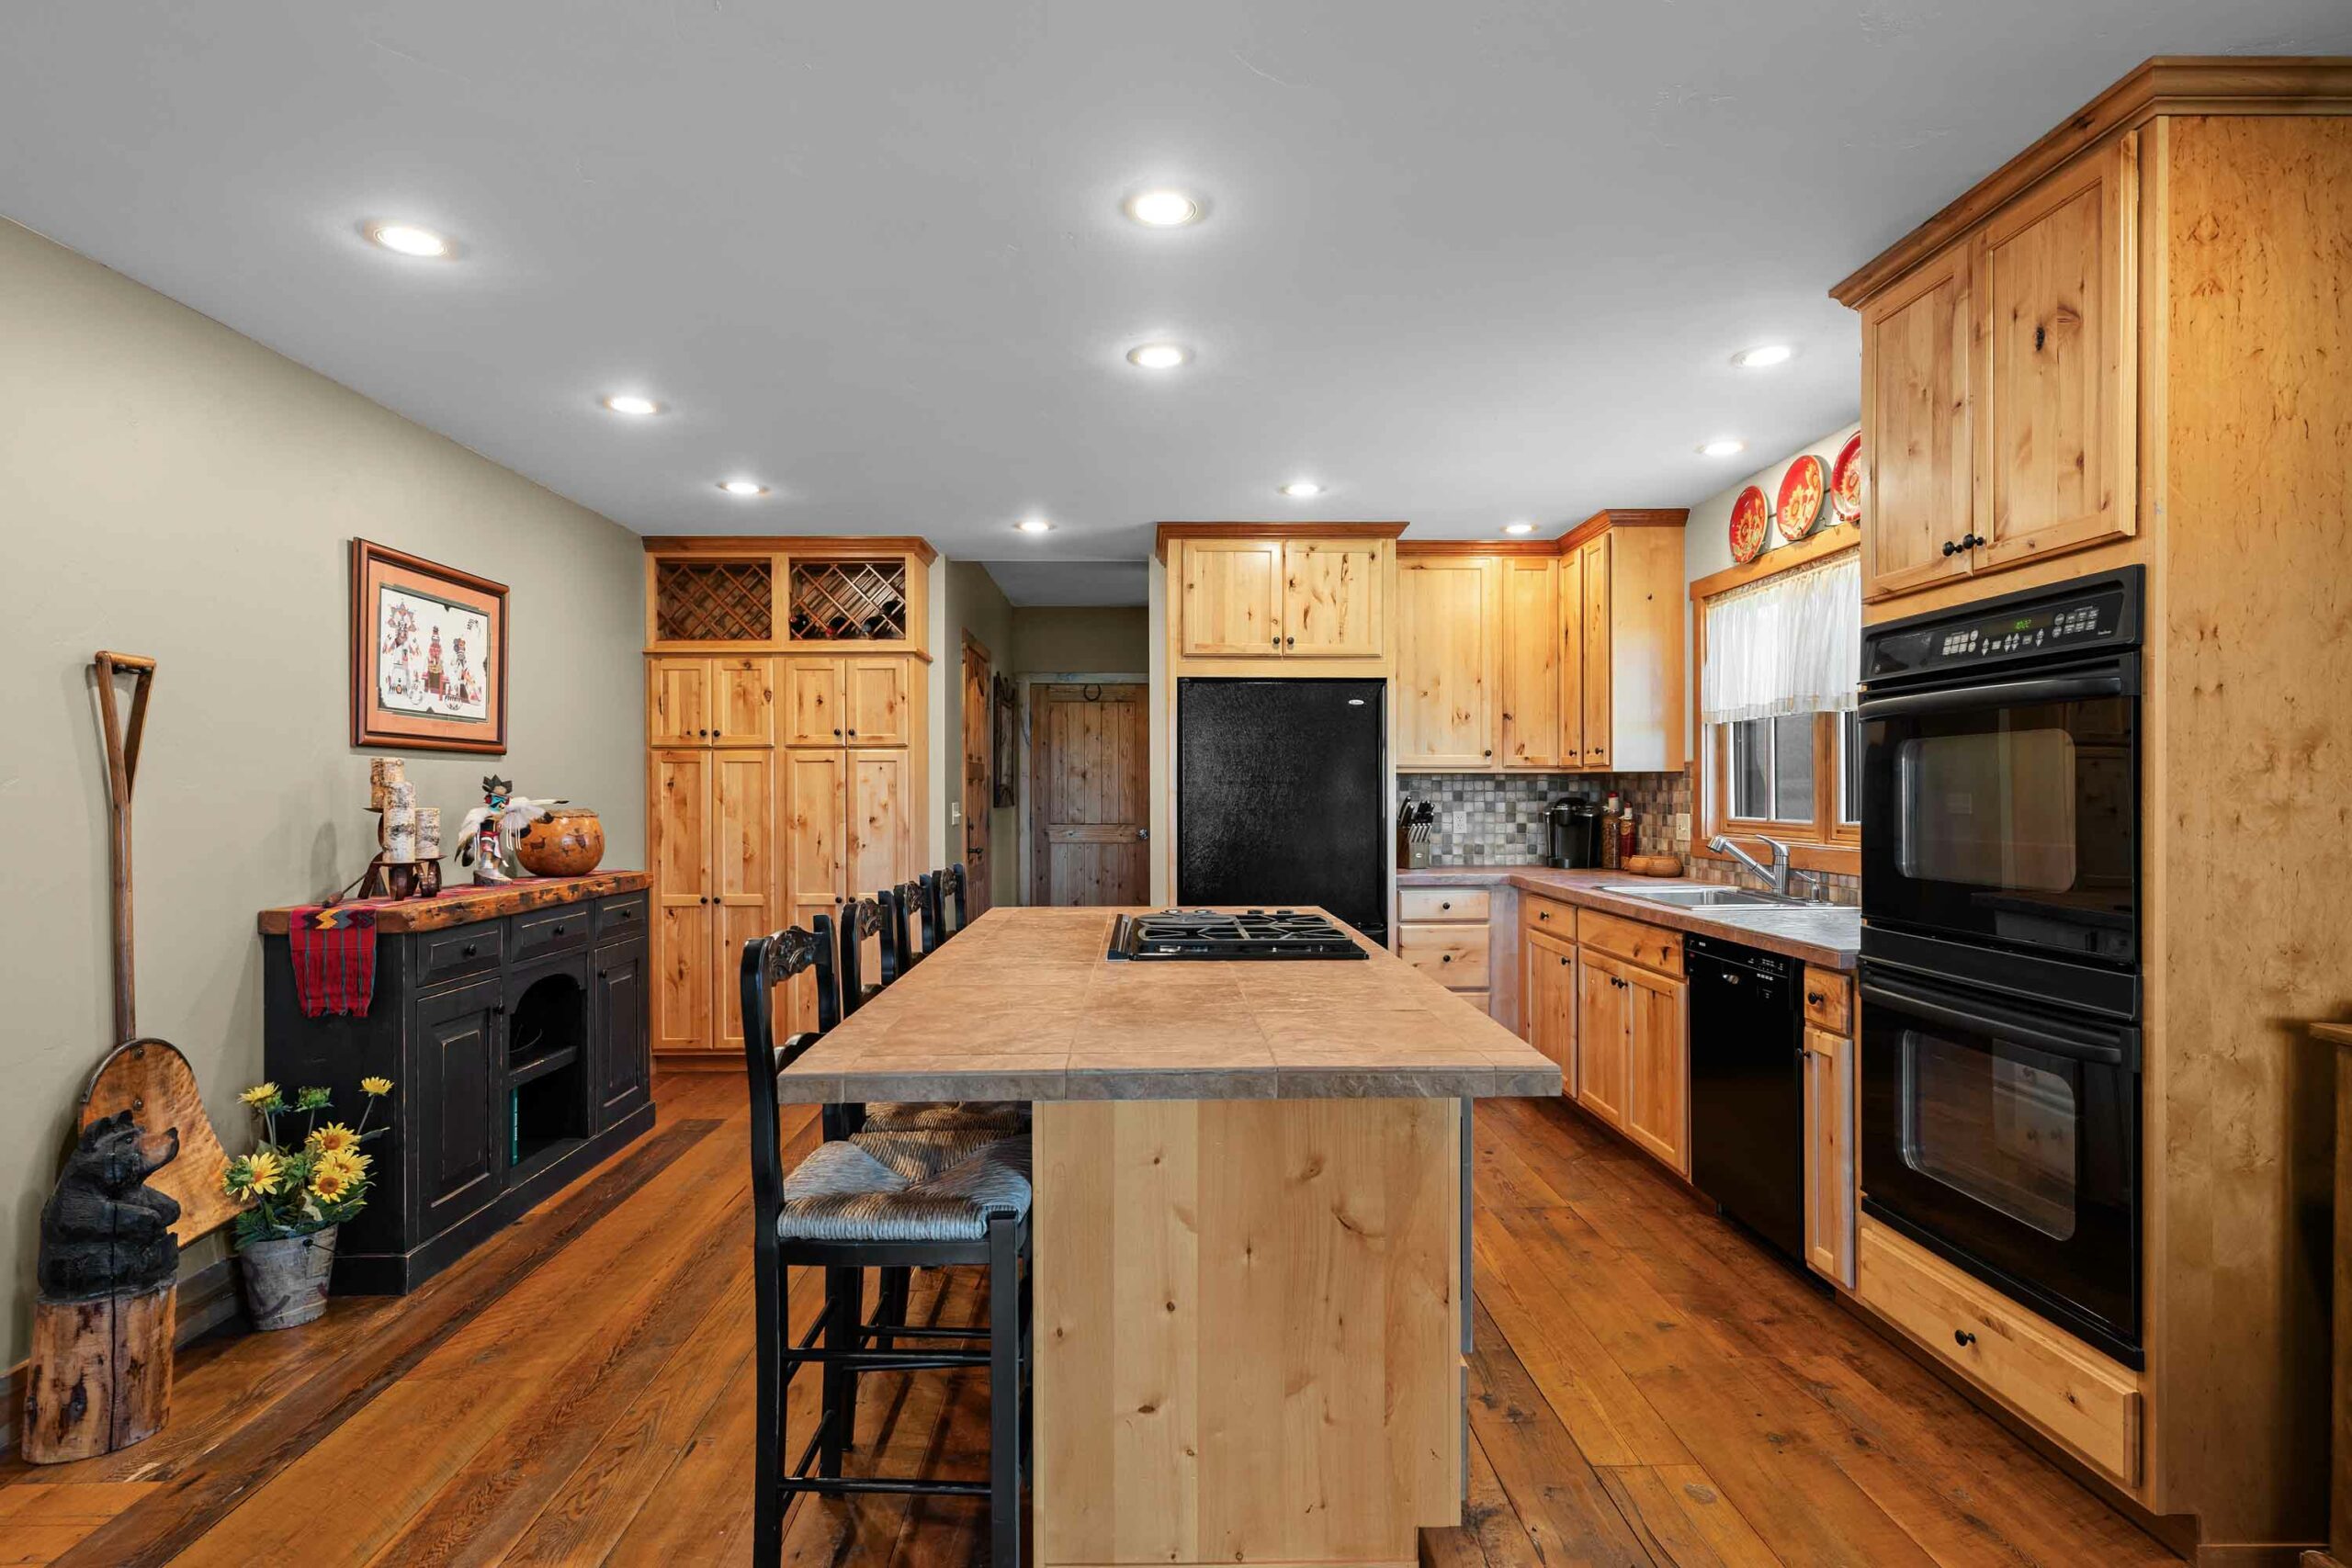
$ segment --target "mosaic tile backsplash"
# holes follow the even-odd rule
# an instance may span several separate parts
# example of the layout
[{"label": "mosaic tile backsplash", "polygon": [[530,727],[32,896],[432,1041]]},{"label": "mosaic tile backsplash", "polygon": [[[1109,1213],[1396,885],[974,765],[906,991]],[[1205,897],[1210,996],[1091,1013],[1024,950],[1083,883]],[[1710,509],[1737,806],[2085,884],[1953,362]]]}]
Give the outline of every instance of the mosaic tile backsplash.
[{"label": "mosaic tile backsplash", "polygon": [[[1585,795],[1599,803],[1613,791],[1635,811],[1642,852],[1690,854],[1691,797],[1687,773],[1611,774],[1404,774],[1398,780],[1400,797],[1434,802],[1436,812],[1430,863],[1432,867],[1542,863],[1548,848],[1544,813],[1562,795]],[[1733,884],[1746,876],[1736,866],[1708,859],[1689,863],[1691,879]],[[1840,904],[1859,903],[1859,878],[1834,874],[1828,877],[1830,898]]]}]

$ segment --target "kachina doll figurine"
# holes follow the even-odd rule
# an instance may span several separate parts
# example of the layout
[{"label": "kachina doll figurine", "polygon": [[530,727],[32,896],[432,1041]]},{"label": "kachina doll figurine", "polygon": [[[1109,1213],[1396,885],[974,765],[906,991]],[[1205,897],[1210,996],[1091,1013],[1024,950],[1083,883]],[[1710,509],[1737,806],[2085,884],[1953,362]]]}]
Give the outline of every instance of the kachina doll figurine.
[{"label": "kachina doll figurine", "polygon": [[564,800],[540,800],[513,795],[511,783],[493,774],[484,778],[485,804],[469,811],[459,827],[458,863],[473,866],[476,884],[504,883],[526,874],[514,857],[514,839],[522,828],[550,807],[567,804]]}]

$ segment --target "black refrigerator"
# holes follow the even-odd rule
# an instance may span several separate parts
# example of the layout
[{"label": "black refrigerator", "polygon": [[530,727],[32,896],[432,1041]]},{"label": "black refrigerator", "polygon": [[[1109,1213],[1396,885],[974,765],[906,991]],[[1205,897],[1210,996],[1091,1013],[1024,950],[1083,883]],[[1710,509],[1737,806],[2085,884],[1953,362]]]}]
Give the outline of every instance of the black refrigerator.
[{"label": "black refrigerator", "polygon": [[1177,854],[1175,900],[1181,906],[1319,907],[1384,945],[1387,936],[1387,869],[1395,852],[1386,813],[1385,682],[1375,680],[1194,678],[1177,681]]}]

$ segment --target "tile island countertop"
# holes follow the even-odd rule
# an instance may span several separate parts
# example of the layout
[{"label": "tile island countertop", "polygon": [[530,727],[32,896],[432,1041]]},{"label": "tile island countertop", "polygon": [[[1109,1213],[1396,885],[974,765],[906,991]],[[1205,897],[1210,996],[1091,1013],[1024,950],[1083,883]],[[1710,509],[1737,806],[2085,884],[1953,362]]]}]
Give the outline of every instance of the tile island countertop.
[{"label": "tile island countertop", "polygon": [[1560,1068],[1482,1012],[1369,942],[1364,960],[1126,961],[1106,957],[1115,908],[999,908],[986,913],[808,1050],[778,1079],[779,1099],[798,1103],[906,1100],[1208,1100],[1555,1096],[1562,1090]]},{"label": "tile island countertop", "polygon": [[1819,967],[1849,972],[1856,967],[1860,925],[1860,910],[1854,907],[1804,903],[1788,906],[1686,909],[1603,890],[1609,886],[1653,884],[1659,887],[1723,885],[1695,883],[1686,878],[1645,878],[1620,870],[1554,868],[1535,863],[1446,866],[1397,872],[1398,887],[1504,886],[1657,926],[1751,944]]}]

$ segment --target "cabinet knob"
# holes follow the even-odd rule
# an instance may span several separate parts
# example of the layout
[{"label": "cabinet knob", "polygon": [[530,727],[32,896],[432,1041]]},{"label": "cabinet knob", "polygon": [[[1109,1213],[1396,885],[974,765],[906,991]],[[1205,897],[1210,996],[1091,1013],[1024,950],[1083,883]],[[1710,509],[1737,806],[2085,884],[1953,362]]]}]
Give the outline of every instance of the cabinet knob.
[{"label": "cabinet knob", "polygon": [[858,734],[853,728],[846,732],[849,737],[854,738]]},{"label": "cabinet knob", "polygon": [[1453,960],[1453,955],[1450,953],[1441,955],[1441,962],[1443,964],[1451,964]]},{"label": "cabinet knob", "polygon": [[1450,910],[1452,907],[1450,901],[1441,901],[1440,907],[1442,911]]},{"label": "cabinet knob", "polygon": [[1538,919],[1544,921],[1548,921],[1550,918],[1550,910],[1538,911]]},{"label": "cabinet knob", "polygon": [[596,977],[600,979],[606,978],[609,975],[609,971],[604,968],[598,968],[595,972]]},{"label": "cabinet knob", "polygon": [[1283,640],[1285,647],[1295,646],[1295,636],[1286,636]]},{"label": "cabinet knob", "polygon": [[842,736],[842,730],[839,728],[834,728],[831,732],[837,737]]},{"label": "cabinet knob", "polygon": [[1491,758],[1492,754],[1492,749],[1487,749],[1482,751],[1482,757]]},{"label": "cabinet knob", "polygon": [[1971,533],[1964,535],[1959,545],[1963,548],[1970,548],[1983,546],[1990,543],[1989,538]]},{"label": "cabinet knob", "polygon": [[1825,997],[1821,992],[1808,990],[1806,994],[1807,1004],[1818,1007],[1824,1005],[1826,1000]]},{"label": "cabinet knob", "polygon": [[468,942],[461,948],[461,957],[471,957],[476,955],[478,952],[478,944],[471,942]]},{"label": "cabinet knob", "polygon": [[1941,552],[1944,557],[1949,558],[1958,553],[1962,547],[1955,541],[1945,541],[1941,547]]},{"label": "cabinet knob", "polygon": [[1954,1335],[1955,1345],[1963,1348],[1976,1342],[1976,1337],[1973,1333],[1964,1330],[1955,1330]]},{"label": "cabinet knob", "polygon": [[566,929],[565,924],[560,922],[551,927],[551,934],[557,936],[563,935]]}]

